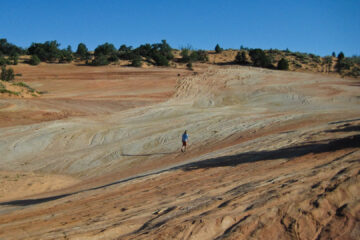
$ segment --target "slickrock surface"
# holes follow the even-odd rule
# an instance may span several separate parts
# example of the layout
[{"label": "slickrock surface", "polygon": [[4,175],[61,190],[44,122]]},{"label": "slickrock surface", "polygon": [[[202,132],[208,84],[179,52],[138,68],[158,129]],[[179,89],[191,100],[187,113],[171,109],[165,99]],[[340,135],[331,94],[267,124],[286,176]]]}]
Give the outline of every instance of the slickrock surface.
[{"label": "slickrock surface", "polygon": [[[141,69],[106,67],[95,68],[71,65],[62,71],[60,66],[46,65],[31,69],[22,66],[23,76],[30,85],[50,92],[42,97],[29,99],[0,99],[0,239],[270,239],[357,239],[360,234],[360,109],[359,82],[317,74],[276,71],[244,67],[211,67],[196,74],[176,69]],[[189,147],[186,153],[180,153],[181,135],[186,128],[189,134]]]}]

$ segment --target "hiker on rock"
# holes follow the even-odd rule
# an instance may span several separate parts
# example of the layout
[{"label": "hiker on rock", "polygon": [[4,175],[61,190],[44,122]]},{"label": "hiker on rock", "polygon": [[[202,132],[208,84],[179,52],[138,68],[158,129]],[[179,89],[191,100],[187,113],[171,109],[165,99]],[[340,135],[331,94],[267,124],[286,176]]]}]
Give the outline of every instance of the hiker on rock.
[{"label": "hiker on rock", "polygon": [[188,139],[188,135],[186,130],[185,130],[182,136],[182,146],[181,151],[184,152],[186,151],[186,148]]}]

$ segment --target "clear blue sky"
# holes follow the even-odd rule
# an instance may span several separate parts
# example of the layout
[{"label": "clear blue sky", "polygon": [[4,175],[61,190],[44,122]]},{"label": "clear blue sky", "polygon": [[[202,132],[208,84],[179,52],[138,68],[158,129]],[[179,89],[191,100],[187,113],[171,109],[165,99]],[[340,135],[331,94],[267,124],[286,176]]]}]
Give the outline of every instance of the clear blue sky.
[{"label": "clear blue sky", "polygon": [[213,49],[218,42],[221,47],[238,49],[242,45],[246,47],[267,49],[272,48],[284,49],[288,48],[292,51],[310,52],[324,56],[336,52],[343,51],[346,56],[360,55],[360,0],[224,0],[58,0],[0,0],[0,38],[7,38],[9,42],[24,47],[29,47],[32,42],[43,42],[49,40],[56,40],[61,44],[61,48],[65,48],[70,44],[75,51],[79,42],[84,42],[91,51],[98,45],[107,42],[113,43],[117,48],[122,44],[131,45],[136,47],[143,43],[154,43],[166,39],[171,46],[175,48],[190,45],[196,49]]}]

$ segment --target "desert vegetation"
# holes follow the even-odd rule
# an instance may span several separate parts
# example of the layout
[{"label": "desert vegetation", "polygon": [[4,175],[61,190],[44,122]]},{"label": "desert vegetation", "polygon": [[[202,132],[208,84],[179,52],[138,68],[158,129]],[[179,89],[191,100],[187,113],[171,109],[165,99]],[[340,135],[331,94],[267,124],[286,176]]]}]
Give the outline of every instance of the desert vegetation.
[{"label": "desert vegetation", "polygon": [[14,71],[12,68],[8,68],[8,70],[4,64],[1,68],[1,72],[0,79],[4,81],[10,81],[14,80],[15,76]]},{"label": "desert vegetation", "polygon": [[[123,44],[118,48],[113,44],[108,42],[98,45],[92,52],[88,49],[85,43],[79,43],[75,52],[72,51],[71,46],[61,49],[59,44],[56,40],[48,41],[41,43],[32,43],[29,47],[24,49],[8,42],[6,39],[0,39],[0,65],[16,65],[20,62],[36,66],[42,62],[51,63],[60,63],[82,62],[86,65],[91,66],[102,66],[111,64],[115,64],[136,67],[148,66],[181,67],[193,70],[197,63],[204,63],[211,64],[215,63],[228,64],[234,64],[257,67],[281,70],[300,71],[319,72],[335,74],[344,77],[352,77],[356,78],[360,76],[360,56],[346,57],[342,51],[337,54],[334,52],[327,56],[322,57],[312,53],[294,52],[289,50],[250,48],[241,46],[239,50],[229,49],[224,49],[217,43],[213,51],[194,49],[191,46],[183,47],[179,50],[172,48],[166,40],[152,44],[148,43],[142,44],[136,48]],[[29,57],[23,58],[24,55]]]}]

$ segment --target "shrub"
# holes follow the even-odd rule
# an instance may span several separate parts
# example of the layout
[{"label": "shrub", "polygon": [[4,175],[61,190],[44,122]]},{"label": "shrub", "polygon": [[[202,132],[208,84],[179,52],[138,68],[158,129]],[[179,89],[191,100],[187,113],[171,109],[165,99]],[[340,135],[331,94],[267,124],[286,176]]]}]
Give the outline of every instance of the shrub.
[{"label": "shrub", "polygon": [[302,65],[296,62],[295,64],[294,62],[295,67],[298,68],[302,68]]},{"label": "shrub", "polygon": [[341,61],[340,66],[341,64],[341,69],[344,70],[348,70],[355,64],[350,60],[352,59],[346,58],[345,58]]},{"label": "shrub", "polygon": [[113,53],[108,57],[108,61],[111,62],[115,62],[119,61],[119,59],[116,53],[115,52]]},{"label": "shrub", "polygon": [[18,64],[19,54],[16,53],[12,55],[9,57],[9,62],[12,62],[13,65],[17,65]]},{"label": "shrub", "polygon": [[135,56],[131,63],[131,66],[136,67],[141,67],[142,65],[142,61],[140,56],[136,56],[136,58]]},{"label": "shrub", "polygon": [[30,61],[29,59],[29,64],[32,65],[37,65],[41,62],[38,56],[36,55],[32,55]]},{"label": "shrub", "polygon": [[101,55],[96,56],[94,60],[91,63],[91,65],[97,66],[108,65],[109,63],[108,58],[105,56],[101,54]]},{"label": "shrub", "polygon": [[31,92],[35,92],[35,90],[26,84],[22,82],[17,82],[19,83],[13,83],[12,85],[18,86],[26,88]]},{"label": "shrub", "polygon": [[204,62],[208,61],[208,55],[206,51],[202,50],[198,50],[193,52],[192,53],[190,56],[191,60],[194,61],[199,61]]},{"label": "shrub", "polygon": [[235,58],[235,62],[238,64],[243,65],[248,65],[250,63],[247,56],[246,51],[242,51],[238,52]]},{"label": "shrub", "polygon": [[253,63],[254,66],[261,67],[271,67],[271,61],[269,58],[262,49],[251,49],[249,52],[249,54]]},{"label": "shrub", "polygon": [[354,56],[347,58],[355,64],[360,64],[360,56],[352,55]]},{"label": "shrub", "polygon": [[288,61],[284,58],[281,58],[281,60],[279,60],[277,68],[279,70],[287,70],[289,69],[289,65]]},{"label": "shrub", "polygon": [[353,67],[351,71],[346,74],[347,76],[356,77],[356,78],[360,76],[360,68],[358,67]]},{"label": "shrub", "polygon": [[332,57],[330,56],[325,56],[323,59],[323,63],[325,66],[325,67],[324,71],[329,72],[331,71],[332,61]]},{"label": "shrub", "polygon": [[1,67],[1,72],[0,76],[1,80],[6,81],[10,81],[14,80],[15,77],[14,72],[12,68],[6,69],[6,67],[4,66]]},{"label": "shrub", "polygon": [[181,61],[184,62],[190,63],[191,62],[204,62],[208,61],[208,55],[206,51],[202,50],[191,51],[189,48],[183,48],[180,54],[182,57]]},{"label": "shrub", "polygon": [[153,56],[153,60],[155,61],[155,65],[160,66],[169,66],[169,62],[167,58],[163,55],[162,55],[159,53],[154,53]]},{"label": "shrub", "polygon": [[193,66],[191,62],[190,62],[186,64],[186,66],[189,70],[193,70]]},{"label": "shrub", "polygon": [[314,61],[317,63],[321,63],[321,61],[320,56],[315,55],[313,54],[309,54],[309,55],[312,59]]},{"label": "shrub", "polygon": [[215,52],[217,53],[221,53],[223,50],[219,45],[218,43],[215,47]]},{"label": "shrub", "polygon": [[72,54],[71,49],[64,49],[60,51],[59,58],[59,62],[62,63],[66,63],[66,62],[68,63],[72,61],[73,59],[73,58]]},{"label": "shrub", "polygon": [[6,81],[7,75],[7,71],[5,66],[4,65],[1,67],[1,71],[0,78],[1,80]]},{"label": "shrub", "polygon": [[11,62],[7,59],[6,59],[2,56],[0,56],[0,66],[9,65],[10,63]]},{"label": "shrub", "polygon": [[190,49],[188,48],[183,48],[181,51],[180,56],[181,54],[182,58],[181,61],[184,62],[189,62],[190,60]]}]

